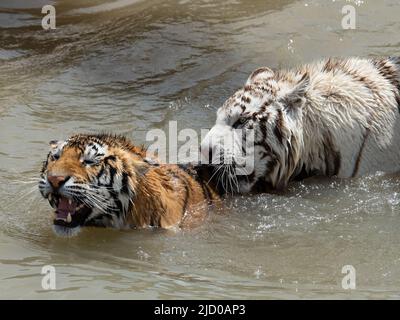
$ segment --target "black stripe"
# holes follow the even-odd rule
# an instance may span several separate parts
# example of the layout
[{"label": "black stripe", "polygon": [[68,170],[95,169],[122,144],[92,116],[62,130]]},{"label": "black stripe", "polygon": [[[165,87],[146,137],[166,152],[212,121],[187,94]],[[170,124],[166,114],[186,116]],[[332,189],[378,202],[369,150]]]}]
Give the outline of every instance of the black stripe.
[{"label": "black stripe", "polygon": [[108,163],[110,161],[116,161],[116,156],[112,155],[106,157],[102,160],[106,163]]},{"label": "black stripe", "polygon": [[102,175],[103,175],[105,170],[105,166],[103,165],[100,170],[97,176],[98,181]]},{"label": "black stripe", "polygon": [[[108,188],[109,193],[118,209],[118,211],[116,211],[117,217],[118,215],[119,217],[123,210],[122,204],[118,196],[119,194],[118,192],[113,189],[114,179],[115,181],[115,176],[117,173],[117,169],[108,164],[107,167],[109,172],[110,180],[108,184],[100,184],[100,181],[99,183],[99,187],[104,186]],[[100,180],[101,176],[105,174],[105,166],[103,166],[97,176],[97,179]]]},{"label": "black stripe", "polygon": [[184,181],[185,195],[184,203],[183,205],[182,212],[182,216],[184,216],[186,212],[188,204],[189,196],[189,189],[188,185],[186,181]]},{"label": "black stripe", "polygon": [[43,174],[47,168],[48,164],[48,160],[50,156],[51,153],[49,153],[45,161],[43,161],[41,171],[42,175]]},{"label": "black stripe", "polygon": [[370,129],[368,128],[367,127],[365,134],[364,133],[364,138],[361,146],[357,157],[356,160],[352,175],[353,179],[356,176],[359,170],[360,165],[363,152],[368,137],[370,133]]},{"label": "black stripe", "polygon": [[400,57],[389,57],[389,61],[390,61],[395,65],[397,70],[395,80],[396,81],[392,82],[396,88],[395,94],[396,100],[398,107],[399,113],[400,111]]},{"label": "black stripe", "polygon": [[276,137],[281,144],[283,143],[283,136],[282,132],[283,122],[283,115],[282,110],[278,110],[278,114],[276,120],[274,131],[274,133]]},{"label": "black stripe", "polygon": [[330,176],[334,176],[338,175],[341,165],[341,155],[336,149],[333,142],[331,137],[330,136],[326,134],[324,137],[323,146],[324,146],[325,170],[325,175]]},{"label": "black stripe", "polygon": [[127,194],[129,193],[128,182],[128,178],[129,176],[125,171],[122,175],[122,187],[120,191],[123,194]]}]

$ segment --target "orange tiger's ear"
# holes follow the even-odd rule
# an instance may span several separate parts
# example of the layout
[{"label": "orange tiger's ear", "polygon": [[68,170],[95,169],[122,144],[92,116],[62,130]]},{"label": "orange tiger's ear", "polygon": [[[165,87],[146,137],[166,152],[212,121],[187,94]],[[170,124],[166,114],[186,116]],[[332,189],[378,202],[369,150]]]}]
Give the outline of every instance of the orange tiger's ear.
[{"label": "orange tiger's ear", "polygon": [[65,143],[65,141],[55,140],[51,140],[49,143],[49,145],[51,149],[55,149],[61,146]]},{"label": "orange tiger's ear", "polygon": [[57,146],[59,141],[57,140],[52,140],[49,142],[49,146],[53,148]]}]

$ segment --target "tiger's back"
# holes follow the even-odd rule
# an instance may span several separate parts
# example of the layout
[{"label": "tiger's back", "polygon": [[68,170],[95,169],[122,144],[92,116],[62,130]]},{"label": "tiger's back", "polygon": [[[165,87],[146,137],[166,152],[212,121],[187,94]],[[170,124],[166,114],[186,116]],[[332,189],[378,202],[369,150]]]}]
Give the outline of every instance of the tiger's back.
[{"label": "tiger's back", "polygon": [[324,160],[323,172],[343,178],[360,176],[378,171],[392,173],[400,171],[400,58],[370,59],[351,58],[347,59],[335,59],[331,58],[314,65],[309,65],[304,68],[310,76],[310,85],[307,94],[307,104],[304,108],[304,125],[310,133],[304,135],[304,144],[311,147],[304,155],[303,163],[311,169],[317,166],[315,156],[318,152],[313,146],[317,148],[327,150]]}]

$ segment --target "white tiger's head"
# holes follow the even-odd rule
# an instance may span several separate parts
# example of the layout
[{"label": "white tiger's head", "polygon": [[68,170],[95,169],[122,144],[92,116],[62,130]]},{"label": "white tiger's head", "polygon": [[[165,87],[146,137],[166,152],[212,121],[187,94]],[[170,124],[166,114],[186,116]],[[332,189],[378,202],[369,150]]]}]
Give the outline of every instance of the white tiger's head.
[{"label": "white tiger's head", "polygon": [[274,73],[270,68],[261,68],[254,71],[247,81],[244,87],[231,96],[217,112],[216,122],[202,142],[201,151],[204,157],[211,160],[211,176],[228,192],[237,192],[244,193],[262,188],[264,190],[269,186],[275,189],[283,189],[298,166],[302,142],[302,110],[306,100],[306,92],[309,85],[309,74],[299,72],[294,74]]}]

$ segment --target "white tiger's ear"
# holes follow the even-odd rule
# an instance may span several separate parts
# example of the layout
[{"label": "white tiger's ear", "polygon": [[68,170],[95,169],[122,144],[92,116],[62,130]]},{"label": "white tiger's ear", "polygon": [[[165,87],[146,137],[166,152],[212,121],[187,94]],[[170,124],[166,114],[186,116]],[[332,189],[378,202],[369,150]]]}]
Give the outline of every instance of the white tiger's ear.
[{"label": "white tiger's ear", "polygon": [[260,81],[266,80],[273,77],[274,75],[274,71],[271,69],[267,67],[261,67],[252,72],[248,79],[246,83],[246,85],[250,85],[253,83],[262,80]]},{"label": "white tiger's ear", "polygon": [[281,98],[281,102],[288,111],[293,111],[303,107],[306,101],[306,93],[309,87],[310,81],[310,79],[308,73],[305,73],[299,81],[298,83],[292,91],[285,96]]}]

